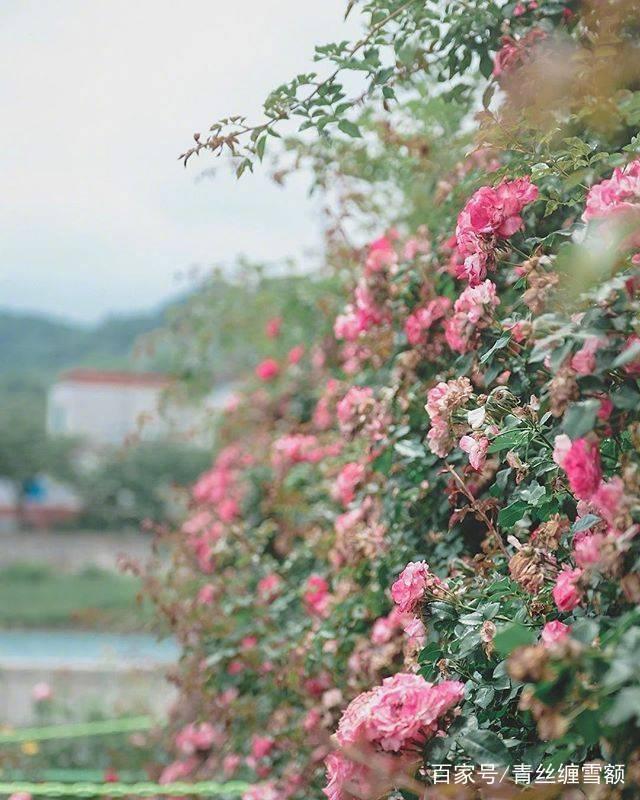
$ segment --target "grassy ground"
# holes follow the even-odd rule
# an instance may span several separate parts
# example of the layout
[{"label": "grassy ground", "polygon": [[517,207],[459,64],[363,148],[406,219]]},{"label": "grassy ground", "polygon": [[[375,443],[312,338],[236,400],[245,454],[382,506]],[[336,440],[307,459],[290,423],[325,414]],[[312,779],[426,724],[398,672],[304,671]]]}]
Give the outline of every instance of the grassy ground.
[{"label": "grassy ground", "polygon": [[34,564],[16,564],[0,570],[0,628],[45,628],[57,627],[96,628],[124,631],[141,630],[148,616],[148,610],[140,606],[135,599],[140,586],[135,578],[93,568],[88,568],[77,574],[59,574],[46,566]]}]

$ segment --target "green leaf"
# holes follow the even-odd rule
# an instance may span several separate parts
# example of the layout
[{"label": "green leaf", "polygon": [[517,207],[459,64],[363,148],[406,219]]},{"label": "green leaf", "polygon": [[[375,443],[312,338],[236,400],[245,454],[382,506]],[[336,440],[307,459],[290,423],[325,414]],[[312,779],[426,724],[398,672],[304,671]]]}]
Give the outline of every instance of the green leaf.
[{"label": "green leaf", "polygon": [[572,404],[565,414],[563,425],[563,430],[572,440],[579,438],[593,430],[596,422],[598,412],[600,408],[600,401],[594,398],[588,400]]},{"label": "green leaf", "polygon": [[529,436],[528,431],[518,430],[511,430],[497,435],[491,442],[488,448],[488,453],[493,453],[516,448],[524,444],[527,440]]},{"label": "green leaf", "polygon": [[614,369],[625,365],[639,358],[640,358],[640,341],[636,341],[618,355],[614,360],[610,366]]},{"label": "green leaf", "polygon": [[571,533],[575,534],[576,533],[587,530],[600,521],[601,518],[599,516],[592,514],[588,514],[575,521],[571,527]]},{"label": "green leaf", "polygon": [[510,762],[509,753],[503,741],[493,732],[489,730],[480,729],[475,731],[470,731],[460,738],[458,742],[460,746],[471,759],[477,764],[490,764],[498,766],[507,766]]},{"label": "green leaf", "polygon": [[344,133],[351,137],[356,138],[361,138],[361,133],[359,127],[354,123],[348,120],[341,120],[338,124],[338,128]]},{"label": "green leaf", "polygon": [[495,636],[493,641],[497,652],[502,656],[506,656],[519,647],[532,644],[535,639],[535,632],[530,628],[520,623],[515,622],[499,629]]},{"label": "green leaf", "polygon": [[523,518],[530,508],[529,504],[523,500],[517,500],[500,510],[498,517],[498,523],[500,527],[506,528],[510,528]]},{"label": "green leaf", "polygon": [[512,336],[508,333],[502,335],[486,353],[484,353],[480,359],[480,364],[485,363],[493,354],[495,352],[506,347],[509,342]]},{"label": "green leaf", "polygon": [[613,704],[605,716],[604,720],[608,725],[617,726],[629,720],[635,716],[640,720],[640,686],[624,687],[617,695]]}]

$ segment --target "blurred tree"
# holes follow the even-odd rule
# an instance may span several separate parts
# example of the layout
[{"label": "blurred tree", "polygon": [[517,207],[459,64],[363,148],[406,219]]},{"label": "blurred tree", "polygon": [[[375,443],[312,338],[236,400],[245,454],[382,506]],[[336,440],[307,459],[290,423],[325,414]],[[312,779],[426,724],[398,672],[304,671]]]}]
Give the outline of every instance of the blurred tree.
[{"label": "blurred tree", "polygon": [[71,457],[75,444],[74,440],[60,437],[52,438],[47,436],[41,402],[34,394],[22,393],[16,397],[7,393],[0,404],[0,476],[14,484],[17,506],[18,525],[22,525],[24,505],[28,489],[34,478],[39,474],[45,473],[55,478],[66,481],[73,480],[75,476]]},{"label": "blurred tree", "polygon": [[163,442],[147,442],[126,447],[101,463],[97,468],[79,477],[78,485],[86,511],[80,521],[83,525],[94,528],[116,528],[124,526],[138,527],[145,519],[160,520],[174,517],[178,504],[175,489],[191,484],[210,464],[211,458],[209,451],[179,444]]}]

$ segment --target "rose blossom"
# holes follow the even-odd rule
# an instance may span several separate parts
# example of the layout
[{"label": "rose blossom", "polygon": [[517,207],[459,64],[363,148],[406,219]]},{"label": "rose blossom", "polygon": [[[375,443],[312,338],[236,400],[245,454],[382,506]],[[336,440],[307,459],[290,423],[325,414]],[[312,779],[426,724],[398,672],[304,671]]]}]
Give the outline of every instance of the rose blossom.
[{"label": "rose blossom", "polygon": [[330,599],[329,585],[325,579],[321,576],[316,574],[311,574],[308,579],[303,597],[306,605],[310,613],[319,616],[326,616]]},{"label": "rose blossom", "polygon": [[555,585],[552,591],[553,598],[559,611],[570,611],[577,607],[581,603],[582,595],[580,590],[577,585],[583,574],[582,569],[578,568],[575,569],[565,568],[558,574]]},{"label": "rose blossom", "polygon": [[459,214],[456,230],[456,242],[459,253],[463,260],[458,266],[456,273],[459,278],[466,277],[470,285],[475,286],[481,283],[486,276],[488,268],[493,266],[495,258],[495,247],[499,239],[509,238],[522,227],[523,221],[520,215],[525,206],[534,201],[538,195],[538,188],[526,177],[510,181],[504,181],[495,187],[485,186],[476,191]]},{"label": "rose blossom", "polygon": [[487,451],[489,444],[487,437],[482,434],[477,434],[474,436],[464,435],[459,442],[460,448],[469,455],[469,462],[473,469],[478,471],[482,470],[485,464],[486,460]]},{"label": "rose blossom", "polygon": [[365,473],[365,466],[357,462],[348,462],[341,470],[336,479],[335,495],[345,507],[355,499],[355,490],[359,483],[363,480]]},{"label": "rose blossom", "polygon": [[417,748],[438,732],[440,718],[461,702],[464,692],[464,685],[456,681],[445,681],[438,684],[429,683],[422,676],[406,673],[398,673],[392,677],[386,678],[381,685],[357,697],[345,710],[339,724],[336,737],[341,746],[356,745],[363,740],[379,747],[385,751],[396,752]]},{"label": "rose blossom", "polygon": [[424,561],[419,562],[409,562],[391,587],[391,595],[400,612],[408,612],[412,613],[427,592],[444,586],[443,581],[431,572],[428,564]]},{"label": "rose blossom", "polygon": [[263,360],[256,368],[255,371],[256,376],[261,380],[266,382],[274,379],[278,376],[280,369],[278,362],[271,358]]},{"label": "rose blossom", "polygon": [[592,374],[596,367],[595,353],[605,344],[600,337],[595,336],[591,336],[587,338],[582,346],[573,356],[570,363],[572,369],[578,374],[583,376]]},{"label": "rose blossom", "polygon": [[574,441],[564,457],[562,467],[566,471],[572,493],[579,499],[588,501],[597,490],[602,478],[599,450],[596,446],[583,437]]},{"label": "rose blossom", "polygon": [[571,631],[571,626],[565,624],[557,620],[546,623],[541,632],[541,640],[545,647],[549,647],[562,642],[567,639]]},{"label": "rose blossom", "polygon": [[49,701],[53,698],[53,691],[50,685],[45,682],[37,682],[32,688],[31,694],[32,698],[35,703],[41,703]]}]

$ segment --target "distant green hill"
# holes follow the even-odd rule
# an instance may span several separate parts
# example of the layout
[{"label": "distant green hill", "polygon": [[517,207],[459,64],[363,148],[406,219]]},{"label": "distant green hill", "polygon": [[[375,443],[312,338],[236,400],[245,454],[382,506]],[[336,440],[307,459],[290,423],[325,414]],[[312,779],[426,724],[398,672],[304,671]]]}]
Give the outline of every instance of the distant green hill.
[{"label": "distant green hill", "polygon": [[151,313],[113,316],[94,326],[85,326],[40,315],[0,310],[0,377],[3,381],[25,376],[40,378],[47,384],[59,371],[67,368],[84,365],[103,368],[132,366],[132,354],[135,341],[141,336],[163,326],[166,310],[160,309]]}]

